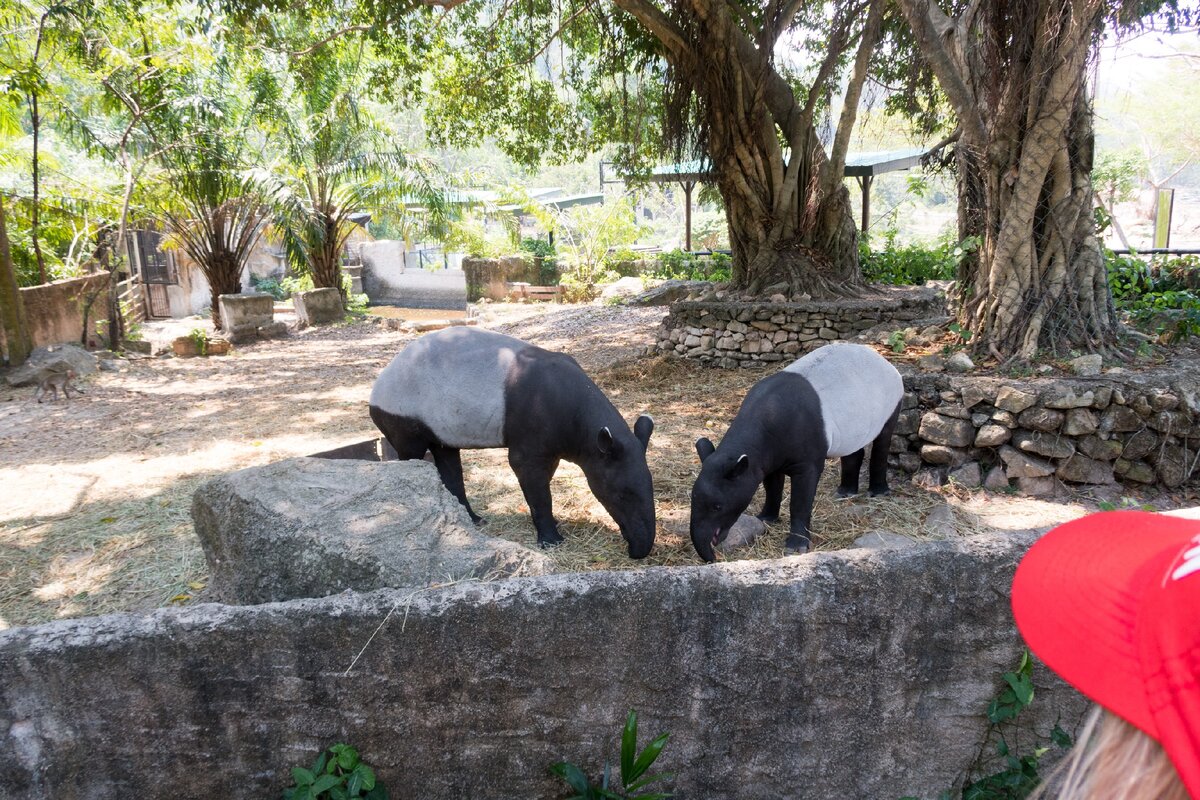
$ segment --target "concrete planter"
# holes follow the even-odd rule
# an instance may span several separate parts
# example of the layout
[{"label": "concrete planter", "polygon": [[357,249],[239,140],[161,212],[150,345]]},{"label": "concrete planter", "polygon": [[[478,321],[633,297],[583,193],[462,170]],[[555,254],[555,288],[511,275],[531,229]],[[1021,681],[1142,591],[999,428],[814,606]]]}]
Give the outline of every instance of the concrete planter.
[{"label": "concrete planter", "polygon": [[323,288],[295,293],[293,299],[295,311],[300,324],[309,326],[328,324],[341,321],[345,314],[340,293],[336,288]]},{"label": "concrete planter", "polygon": [[181,336],[172,341],[172,352],[179,357],[187,357],[223,355],[228,354],[231,349],[231,344],[228,340],[219,338],[210,338],[206,340],[203,353],[198,343],[192,336]]}]

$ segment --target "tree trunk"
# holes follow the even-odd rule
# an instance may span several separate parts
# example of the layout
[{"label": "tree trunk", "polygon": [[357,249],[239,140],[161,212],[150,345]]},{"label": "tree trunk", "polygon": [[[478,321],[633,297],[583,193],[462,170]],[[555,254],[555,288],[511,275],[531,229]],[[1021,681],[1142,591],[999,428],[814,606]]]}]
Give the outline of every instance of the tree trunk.
[{"label": "tree trunk", "polygon": [[31,246],[34,252],[40,283],[44,284],[48,282],[48,276],[39,238],[40,216],[40,156],[39,152],[41,116],[39,110],[38,94],[35,89],[29,96],[29,105],[31,120],[32,155],[31,160],[32,202],[30,225]]},{"label": "tree trunk", "polygon": [[241,262],[234,253],[227,249],[221,249],[211,254],[210,259],[201,266],[210,285],[211,295],[211,318],[216,330],[222,330],[219,305],[219,296],[225,294],[239,294],[241,290]]},{"label": "tree trunk", "polygon": [[959,267],[960,324],[972,333],[975,346],[1002,361],[1032,358],[1041,347],[1060,353],[1074,348],[1101,352],[1114,342],[1118,328],[1111,302],[1100,244],[1094,232],[1091,174],[1094,143],[1091,108],[1084,92],[1087,57],[1102,6],[1098,0],[1045,0],[1014,6],[998,0],[988,0],[967,19],[949,19],[929,0],[901,0],[920,47],[959,116],[961,134],[955,152],[959,192],[959,231],[962,238],[976,237],[980,248]]},{"label": "tree trunk", "polygon": [[15,367],[24,363],[32,350],[32,342],[13,267],[7,231],[2,195],[0,195],[0,323],[3,327],[9,366]]},{"label": "tree trunk", "polygon": [[[618,6],[632,15],[661,41],[673,74],[669,87],[667,139],[690,144],[708,158],[726,208],[733,256],[732,284],[753,294],[786,290],[818,296],[853,293],[863,283],[858,263],[857,232],[850,209],[849,194],[818,139],[813,122],[818,97],[836,72],[836,63],[852,39],[853,20],[839,20],[806,103],[800,103],[790,83],[777,70],[772,57],[774,42],[792,20],[781,9],[769,26],[749,34],[731,4],[720,0],[674,0],[670,17],[646,0],[616,0]],[[699,107],[700,130],[687,129],[692,96]]]}]

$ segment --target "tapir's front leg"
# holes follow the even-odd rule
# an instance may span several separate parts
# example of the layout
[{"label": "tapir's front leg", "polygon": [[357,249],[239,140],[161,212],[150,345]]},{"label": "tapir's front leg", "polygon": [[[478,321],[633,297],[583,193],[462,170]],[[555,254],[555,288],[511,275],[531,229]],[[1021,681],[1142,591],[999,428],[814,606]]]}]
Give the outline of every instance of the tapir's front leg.
[{"label": "tapir's front leg", "polygon": [[811,519],[817,487],[824,464],[823,460],[798,467],[791,475],[790,527],[785,546],[785,554],[802,554],[808,552],[810,547]]},{"label": "tapir's front leg", "polygon": [[553,513],[550,483],[559,463],[558,459],[521,453],[511,448],[509,452],[509,463],[517,477],[531,514],[536,531],[539,546],[546,548],[559,544],[564,540],[557,528]]},{"label": "tapir's front leg", "polygon": [[777,471],[766,476],[763,482],[765,497],[762,509],[757,516],[762,521],[771,523],[778,522],[781,506],[784,482],[786,477],[784,471]]}]

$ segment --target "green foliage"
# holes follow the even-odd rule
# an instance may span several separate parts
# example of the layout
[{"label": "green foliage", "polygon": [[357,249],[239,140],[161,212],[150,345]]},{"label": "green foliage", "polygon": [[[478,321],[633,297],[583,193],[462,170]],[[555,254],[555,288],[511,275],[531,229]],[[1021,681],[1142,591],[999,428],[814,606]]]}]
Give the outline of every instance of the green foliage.
[{"label": "green foliage", "polygon": [[732,259],[728,254],[714,253],[709,256],[699,256],[677,249],[659,255],[656,266],[648,273],[649,277],[670,280],[704,280],[718,282],[727,282],[731,279]]},{"label": "green foliage", "polygon": [[207,332],[201,328],[194,328],[186,335],[192,340],[201,356],[206,356],[208,343]]},{"label": "green foliage", "polygon": [[953,280],[956,276],[959,264],[972,252],[978,248],[979,242],[975,236],[959,242],[946,238],[930,246],[918,244],[901,245],[897,243],[897,229],[891,228],[885,234],[883,250],[873,251],[864,237],[860,242],[860,262],[864,276],[868,281],[896,285],[922,285],[931,280]]},{"label": "green foliage", "polygon": [[549,241],[536,238],[527,237],[521,240],[520,252],[532,255],[538,270],[538,285],[548,286],[558,284],[560,279],[556,249]]},{"label": "green foliage", "polygon": [[[1069,749],[1073,745],[1070,737],[1057,723],[1047,737],[1032,733],[1037,742],[1034,748],[1022,755],[1018,747],[1022,730],[1017,718],[1034,700],[1032,677],[1033,662],[1029,652],[1025,650],[1016,670],[1003,675],[1004,687],[990,703],[987,710],[989,725],[984,748],[972,768],[962,793],[962,800],[1023,800],[1041,783],[1039,764],[1052,745],[1062,749]],[[950,800],[950,792],[943,792],[938,800]],[[995,771],[980,775],[983,770],[998,767]],[[918,800],[906,796],[900,800]]]},{"label": "green foliage", "polygon": [[1116,307],[1128,314],[1133,324],[1171,341],[1177,341],[1200,334],[1200,258],[1193,256],[1145,261],[1135,256],[1118,256],[1109,251],[1106,255],[1109,284]]},{"label": "green foliage", "polygon": [[890,335],[887,342],[892,351],[897,354],[905,352],[906,347],[906,336],[904,330],[897,330]]},{"label": "green foliage", "polygon": [[298,292],[312,290],[314,286],[311,275],[302,275],[300,276],[285,276],[279,283],[281,289],[287,298]]},{"label": "green foliage", "polygon": [[369,304],[369,297],[364,293],[357,294],[353,293],[353,280],[351,276],[343,273],[341,277],[341,292],[343,297],[346,298],[346,312],[353,314],[364,314]]},{"label": "green foliage", "polygon": [[1137,150],[1130,149],[1118,152],[1102,151],[1096,157],[1092,173],[1093,188],[1108,203],[1110,211],[1113,203],[1129,201],[1134,198],[1143,178],[1149,170],[1145,155]]},{"label": "green foliage", "polygon": [[639,753],[637,749],[637,716],[635,711],[630,710],[621,737],[619,785],[610,788],[611,774],[607,762],[599,785],[592,784],[582,769],[570,762],[558,762],[550,767],[551,772],[564,780],[575,793],[569,800],[663,800],[674,796],[670,793],[658,792],[638,793],[655,783],[671,779],[669,774],[646,776],[647,772],[659,756],[669,737],[669,733],[664,733],[655,738]]},{"label": "green foliage", "polygon": [[1155,505],[1145,503],[1140,503],[1132,497],[1122,496],[1118,502],[1102,501],[1097,504],[1100,511],[1127,510],[1139,510],[1151,512],[1156,511]]},{"label": "green foliage", "polygon": [[274,278],[256,278],[252,276],[251,281],[252,288],[256,291],[269,294],[276,300],[283,300],[289,298],[291,293],[285,290],[279,281]]},{"label": "green foliage", "polygon": [[383,783],[377,780],[373,769],[361,761],[356,749],[348,745],[339,743],[322,752],[317,758],[311,769],[296,767],[291,769],[295,787],[283,790],[283,800],[351,800],[357,798],[364,800],[388,800],[389,795]]}]

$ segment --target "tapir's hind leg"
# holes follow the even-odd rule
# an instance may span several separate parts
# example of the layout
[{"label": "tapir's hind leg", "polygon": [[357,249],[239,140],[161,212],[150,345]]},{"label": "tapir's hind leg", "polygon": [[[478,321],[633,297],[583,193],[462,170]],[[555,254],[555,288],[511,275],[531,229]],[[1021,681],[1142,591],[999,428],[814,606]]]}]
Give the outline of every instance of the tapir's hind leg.
[{"label": "tapir's hind leg", "polygon": [[865,453],[865,448],[861,448],[855,452],[841,458],[841,481],[836,493],[838,497],[845,498],[858,494],[859,488],[859,477]]},{"label": "tapir's hind leg", "polygon": [[786,475],[781,470],[766,476],[763,483],[765,495],[763,507],[757,516],[761,521],[773,523],[779,521],[783,490]]},{"label": "tapir's hind leg", "polygon": [[873,440],[869,468],[869,489],[871,496],[885,495],[890,492],[887,479],[887,462],[893,435],[897,424],[900,407],[899,402],[896,408],[878,436]]},{"label": "tapir's hind leg", "polygon": [[473,511],[465,494],[465,488],[461,461],[460,450],[437,443],[431,448],[435,464],[444,485],[459,501],[463,505],[473,522],[478,525],[485,521]]}]

